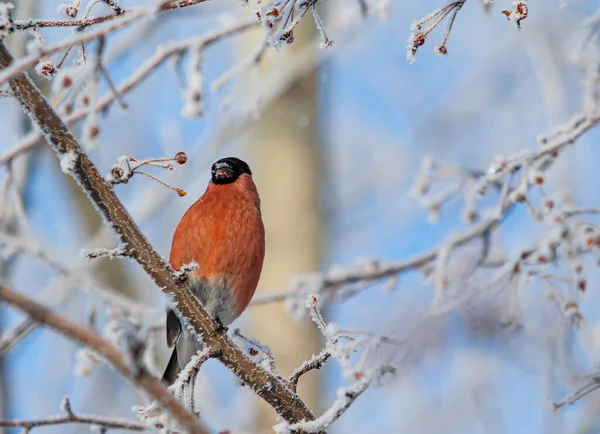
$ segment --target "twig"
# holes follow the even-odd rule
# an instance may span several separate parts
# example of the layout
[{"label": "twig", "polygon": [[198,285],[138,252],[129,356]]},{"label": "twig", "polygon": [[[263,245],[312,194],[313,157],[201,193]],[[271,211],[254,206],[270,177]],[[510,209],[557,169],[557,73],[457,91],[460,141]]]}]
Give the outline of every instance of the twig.
[{"label": "twig", "polygon": [[557,410],[564,406],[571,405],[580,399],[600,388],[600,377],[593,377],[590,382],[585,385],[567,397],[562,401],[558,403],[553,403],[553,410]]},{"label": "twig", "polygon": [[331,352],[326,348],[317,355],[313,355],[311,359],[304,362],[297,368],[294,370],[289,379],[290,388],[295,392],[296,392],[298,382],[301,376],[307,373],[312,370],[321,369],[324,364],[328,361],[331,356]]},{"label": "twig", "polygon": [[76,415],[72,410],[68,397],[64,397],[61,407],[65,411],[65,416],[55,416],[41,419],[29,420],[0,420],[0,427],[13,428],[22,428],[27,432],[36,427],[71,424],[83,424],[106,429],[118,429],[130,431],[148,431],[153,429],[149,426],[138,423],[120,419],[114,419],[91,415]]},{"label": "twig", "polygon": [[18,324],[9,330],[5,331],[0,338],[0,358],[9,351],[19,342],[39,325],[39,323],[30,318],[25,318]]},{"label": "twig", "polygon": [[[138,12],[139,8],[124,10],[122,8],[120,13],[113,14],[99,17],[75,20],[61,20],[39,19],[14,20],[14,31],[23,31],[34,28],[51,27],[77,27],[81,29],[89,27],[106,22],[114,20],[126,15]],[[168,4],[161,7],[159,12],[165,12],[182,8],[206,2],[209,0],[184,0],[174,4]],[[102,0],[108,3],[112,0]]]},{"label": "twig", "polygon": [[0,427],[17,428],[15,427],[23,428],[27,430],[38,427],[46,426],[70,424],[82,424],[101,427],[107,429],[119,429],[131,431],[148,431],[153,429],[148,426],[134,422],[122,421],[118,419],[112,419],[90,415],[81,415],[79,416],[56,416],[43,419],[31,420],[0,420]]}]

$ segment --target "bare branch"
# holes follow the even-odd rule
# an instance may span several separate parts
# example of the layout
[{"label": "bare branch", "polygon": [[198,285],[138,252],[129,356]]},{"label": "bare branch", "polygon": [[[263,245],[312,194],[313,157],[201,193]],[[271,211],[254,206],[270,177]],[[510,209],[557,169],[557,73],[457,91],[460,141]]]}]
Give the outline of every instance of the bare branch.
[{"label": "bare branch", "polygon": [[[140,8],[124,10],[117,6],[118,10],[113,7],[115,14],[92,18],[76,20],[50,20],[38,19],[14,20],[14,31],[23,31],[34,28],[53,27],[77,27],[81,29],[89,27],[117,19],[123,15],[128,15],[138,13]],[[183,0],[177,3],[169,2],[160,7],[159,13],[178,9],[206,2],[207,0]],[[113,4],[116,5],[112,0],[102,0],[109,5]]]},{"label": "bare branch", "polygon": [[78,415],[73,412],[68,397],[64,397],[61,407],[65,411],[65,416],[55,416],[41,419],[29,420],[0,420],[0,427],[13,428],[22,428],[26,431],[30,431],[33,428],[48,426],[72,424],[81,424],[88,425],[105,429],[118,429],[130,431],[137,431],[139,432],[153,430],[149,426],[138,423],[125,420],[108,418],[92,415]]},{"label": "bare branch", "polygon": [[330,351],[325,347],[318,355],[314,355],[308,360],[302,363],[299,367],[294,370],[289,379],[290,387],[295,393],[297,386],[298,382],[301,376],[313,370],[317,369],[321,369],[324,364],[328,361],[331,356]]}]

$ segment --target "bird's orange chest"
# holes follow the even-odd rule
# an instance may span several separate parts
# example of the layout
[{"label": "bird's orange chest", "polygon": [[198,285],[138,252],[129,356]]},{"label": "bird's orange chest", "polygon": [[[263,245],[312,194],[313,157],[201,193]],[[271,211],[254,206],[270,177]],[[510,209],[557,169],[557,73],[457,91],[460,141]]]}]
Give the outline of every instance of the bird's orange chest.
[{"label": "bird's orange chest", "polygon": [[251,268],[261,254],[261,243],[264,244],[264,231],[260,217],[259,205],[251,196],[232,185],[211,187],[186,213],[181,220],[175,232],[171,249],[170,263],[176,270],[186,263],[195,262],[199,265],[196,275],[210,279],[224,277],[239,280],[241,271]]}]

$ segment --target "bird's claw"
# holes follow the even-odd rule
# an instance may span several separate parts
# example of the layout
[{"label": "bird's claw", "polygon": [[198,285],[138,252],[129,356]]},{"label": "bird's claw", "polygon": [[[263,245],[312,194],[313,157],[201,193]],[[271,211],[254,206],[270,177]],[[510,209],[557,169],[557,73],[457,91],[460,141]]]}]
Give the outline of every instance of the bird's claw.
[{"label": "bird's claw", "polygon": [[216,335],[225,335],[228,331],[228,327],[224,326],[221,321],[219,317],[215,318],[215,322],[217,323],[217,327],[216,327],[211,335],[213,336]]}]

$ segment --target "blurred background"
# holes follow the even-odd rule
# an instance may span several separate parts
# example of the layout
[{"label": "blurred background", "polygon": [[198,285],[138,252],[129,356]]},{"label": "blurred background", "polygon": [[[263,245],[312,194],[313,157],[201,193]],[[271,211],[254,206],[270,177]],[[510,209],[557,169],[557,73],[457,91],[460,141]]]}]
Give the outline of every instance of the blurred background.
[{"label": "blurred background", "polygon": [[[455,166],[486,170],[496,157],[538,147],[536,136],[553,131],[584,105],[590,86],[585,73],[595,66],[595,40],[584,45],[590,31],[585,25],[597,12],[597,1],[533,2],[519,32],[500,12],[512,3],[499,0],[492,6],[469,0],[458,14],[443,58],[434,54],[433,45],[443,37],[443,27],[433,32],[410,65],[405,56],[411,23],[446,3],[441,0],[372,2],[365,18],[359,1],[326,0],[318,7],[334,46],[320,50],[320,36],[309,14],[303,19],[294,44],[277,52],[270,49],[262,60],[216,91],[210,86],[229,69],[258,51],[264,38],[261,28],[225,39],[206,49],[202,64],[204,117],[191,119],[183,115],[181,79],[166,63],[125,96],[126,111],[115,105],[99,116],[99,136],[87,141],[85,127],[74,126],[100,171],[107,173],[122,153],[142,159],[186,151],[189,161],[172,172],[151,171],[159,178],[188,192],[185,198],[141,175],[115,189],[155,248],[167,258],[173,231],[184,212],[205,190],[211,163],[224,156],[238,155],[250,164],[260,193],[267,236],[267,257],[256,298],[287,291],[299,274],[373,261],[399,261],[443,244],[452,233],[467,228],[460,199],[445,204],[436,222],[410,193],[424,157]],[[492,289],[481,276],[470,274],[475,250],[467,244],[453,259],[452,284],[465,294],[460,305],[444,316],[427,313],[435,290],[419,273],[406,273],[397,281],[376,283],[324,304],[323,317],[344,327],[402,338],[402,345],[387,348],[384,355],[398,370],[373,384],[331,429],[330,433],[600,433],[600,392],[553,413],[549,404],[573,392],[580,376],[594,370],[600,357],[598,272],[593,257],[585,263],[588,285],[579,307],[585,323],[573,330],[535,279],[519,288],[520,326],[507,326],[504,321],[512,300],[508,286]],[[83,248],[114,247],[115,240],[75,183],[61,172],[54,155],[45,144],[2,165],[2,274],[15,288],[37,298],[72,319],[102,330],[113,311],[111,299],[89,288],[106,286],[152,310],[148,320],[160,322],[164,314],[164,296],[136,264],[127,260],[84,260],[80,253]],[[130,407],[145,402],[135,389],[104,364],[90,369],[76,345],[46,329],[31,327],[17,312],[2,306],[0,322],[3,331],[28,333],[0,358],[1,412],[3,418],[38,418],[57,414],[62,396],[69,395],[75,412],[134,418]],[[250,14],[237,0],[191,6],[121,30],[108,38],[105,63],[114,81],[120,84],[162,45],[210,32]],[[202,368],[196,390],[203,418],[210,428],[238,433],[271,432],[273,413],[213,360]],[[252,305],[234,325],[272,348],[282,373],[288,375],[299,363],[322,349],[322,337],[312,322],[295,320],[285,302]],[[580,206],[597,206],[598,132],[592,129],[566,151],[548,174],[547,191]],[[509,215],[493,237],[494,252],[509,258],[534,242],[548,228],[520,208]],[[299,393],[317,413],[326,410],[346,382],[334,361],[301,379]],[[31,127],[17,103],[5,97],[0,100],[0,154],[14,147]],[[56,17],[60,1],[17,0],[15,17]],[[162,373],[169,353],[161,330],[149,344],[156,371]],[[6,39],[15,57],[24,56],[28,34],[15,34]],[[46,45],[64,39],[71,29],[41,29]],[[41,432],[87,432],[85,425],[35,429]],[[36,81],[52,101],[50,82],[36,75]],[[120,6],[130,8],[147,2],[122,0]],[[476,206],[491,207],[493,201],[483,198]],[[96,13],[111,12],[101,4]]]}]

